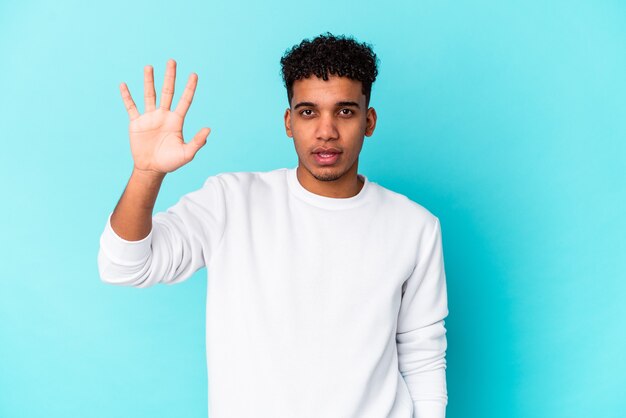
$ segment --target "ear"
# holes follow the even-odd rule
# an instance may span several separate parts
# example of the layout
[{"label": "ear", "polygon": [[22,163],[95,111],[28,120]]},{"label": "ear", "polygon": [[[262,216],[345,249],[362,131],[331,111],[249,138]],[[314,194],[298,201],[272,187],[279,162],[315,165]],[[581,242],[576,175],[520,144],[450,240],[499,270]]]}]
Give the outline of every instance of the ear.
[{"label": "ear", "polygon": [[292,138],[293,136],[291,128],[291,115],[290,108],[287,108],[284,115],[284,120],[286,133],[288,137]]},{"label": "ear", "polygon": [[375,109],[371,107],[367,110],[366,121],[366,125],[365,136],[369,136],[368,137],[372,135],[374,131],[376,126],[377,116]]}]

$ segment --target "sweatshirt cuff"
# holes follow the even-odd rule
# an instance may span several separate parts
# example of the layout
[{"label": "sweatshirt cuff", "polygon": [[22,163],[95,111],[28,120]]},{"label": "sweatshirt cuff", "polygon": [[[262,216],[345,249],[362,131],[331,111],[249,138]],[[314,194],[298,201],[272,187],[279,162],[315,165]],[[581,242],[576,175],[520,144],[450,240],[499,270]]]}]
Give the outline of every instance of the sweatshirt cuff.
[{"label": "sweatshirt cuff", "polygon": [[414,401],[414,411],[413,418],[445,418],[446,410],[446,403],[439,402],[435,401]]},{"label": "sweatshirt cuff", "polygon": [[120,264],[135,264],[146,259],[151,254],[151,245],[153,232],[152,228],[147,236],[140,240],[136,241],[128,241],[119,236],[113,229],[111,225],[112,212],[108,218],[105,228],[100,239],[100,246],[110,259]]}]

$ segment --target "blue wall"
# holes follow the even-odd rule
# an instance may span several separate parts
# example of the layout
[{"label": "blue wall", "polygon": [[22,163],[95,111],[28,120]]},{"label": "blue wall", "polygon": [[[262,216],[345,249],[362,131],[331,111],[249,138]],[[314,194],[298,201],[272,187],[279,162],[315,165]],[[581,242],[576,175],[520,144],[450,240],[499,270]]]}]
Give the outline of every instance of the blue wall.
[{"label": "blue wall", "polygon": [[209,141],[191,164],[166,177],[156,208],[163,211],[183,194],[199,187],[207,176],[226,171],[253,171],[296,166],[296,154],[281,125],[287,103],[279,75],[279,58],[289,46],[325,31],[351,34],[373,45],[382,62],[370,105],[378,109],[378,128],[363,148],[359,168],[369,179],[418,201],[441,218],[447,269],[450,313],[448,320],[448,418],[615,417],[624,416],[626,285],[626,3],[619,1],[456,1],[334,2],[181,2],[112,0],[98,4],[78,1],[0,2],[0,138],[0,258],[0,417],[207,417],[207,391],[204,337],[205,269],[180,285],[138,289],[116,287],[100,283],[96,263],[99,236],[131,173],[126,114],[117,87],[126,80],[142,109],[142,66],[153,63],[159,91],[167,58],[178,60],[177,101],[188,73],[197,71],[200,83],[184,129],[189,138],[203,125],[213,128]]}]

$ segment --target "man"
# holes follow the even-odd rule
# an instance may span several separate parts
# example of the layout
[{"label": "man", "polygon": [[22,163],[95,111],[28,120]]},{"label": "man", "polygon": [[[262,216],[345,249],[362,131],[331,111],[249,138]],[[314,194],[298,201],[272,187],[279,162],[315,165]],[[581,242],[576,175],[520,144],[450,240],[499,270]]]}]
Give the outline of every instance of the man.
[{"label": "man", "polygon": [[176,110],[170,111],[175,81],[175,61],[168,61],[160,106],[156,107],[152,67],[144,68],[145,113],[140,115],[125,84],[120,89],[130,117],[130,143],[135,166],[127,186],[102,233],[98,258],[100,276],[106,283],[139,287],[182,282],[203,266],[208,268],[206,332],[210,418],[249,417],[286,418],[444,418],[447,401],[445,369],[447,298],[439,222],[437,218],[420,205],[371,181],[358,172],[358,159],[365,137],[374,134],[377,113],[369,104],[371,87],[377,75],[377,58],[369,46],[348,38],[326,34],[292,47],[280,61],[290,104],[284,115],[286,133],[294,142],[299,165],[267,172],[222,173],[208,178],[201,189],[183,196],[175,206],[151,216],[163,176],[190,161],[205,143],[210,129],[201,129],[188,144],[182,138],[183,121],[193,97],[198,77],[192,73]]}]

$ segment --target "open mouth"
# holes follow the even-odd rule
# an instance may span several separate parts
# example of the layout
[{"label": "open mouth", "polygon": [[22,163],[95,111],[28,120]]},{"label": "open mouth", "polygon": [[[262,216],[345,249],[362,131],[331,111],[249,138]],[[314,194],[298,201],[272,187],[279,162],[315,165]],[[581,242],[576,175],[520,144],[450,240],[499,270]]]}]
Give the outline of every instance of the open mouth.
[{"label": "open mouth", "polygon": [[318,164],[323,165],[330,165],[336,163],[339,157],[340,153],[330,152],[326,153],[315,153],[315,158]]}]

